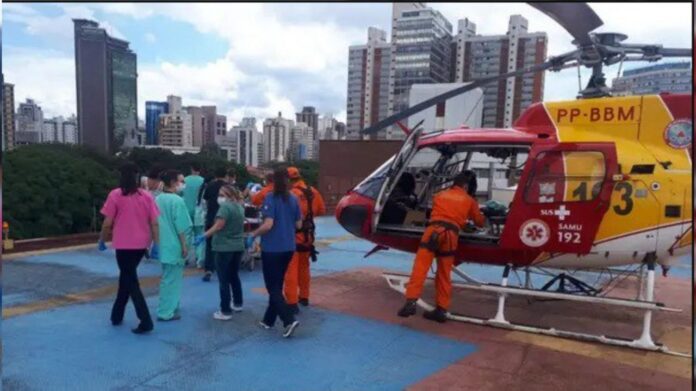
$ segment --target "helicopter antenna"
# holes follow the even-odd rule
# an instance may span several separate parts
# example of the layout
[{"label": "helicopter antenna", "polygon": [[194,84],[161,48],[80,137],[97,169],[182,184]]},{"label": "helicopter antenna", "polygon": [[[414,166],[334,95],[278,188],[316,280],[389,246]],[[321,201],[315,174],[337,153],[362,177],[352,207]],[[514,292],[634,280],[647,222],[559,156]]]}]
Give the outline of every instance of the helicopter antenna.
[{"label": "helicopter antenna", "polygon": [[362,130],[363,135],[374,133],[401,120],[451,98],[499,80],[548,70],[557,71],[576,66],[584,66],[592,69],[592,74],[586,87],[580,90],[578,98],[597,98],[611,95],[603,73],[603,65],[611,65],[626,61],[643,61],[654,62],[666,57],[692,57],[692,49],[682,48],[666,48],[658,44],[622,44],[628,36],[618,33],[591,33],[604,23],[586,3],[531,2],[530,5],[555,20],[574,38],[573,43],[577,49],[548,59],[544,62],[519,70],[479,79],[429,99],[388,117]]}]

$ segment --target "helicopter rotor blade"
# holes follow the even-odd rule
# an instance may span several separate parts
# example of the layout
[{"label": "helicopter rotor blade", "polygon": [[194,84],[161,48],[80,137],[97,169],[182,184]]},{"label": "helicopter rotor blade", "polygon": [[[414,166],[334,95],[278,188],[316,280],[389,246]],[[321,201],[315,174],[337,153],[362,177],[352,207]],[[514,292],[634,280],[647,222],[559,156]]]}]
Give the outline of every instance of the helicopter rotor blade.
[{"label": "helicopter rotor blade", "polygon": [[658,53],[664,57],[692,57],[693,51],[692,49],[684,48],[660,48]]},{"label": "helicopter rotor blade", "polygon": [[553,2],[529,2],[528,4],[552,18],[575,38],[575,43],[582,47],[591,45],[594,43],[588,34],[603,24],[603,22],[587,3]]},{"label": "helicopter rotor blade", "polygon": [[369,127],[362,130],[361,134],[371,134],[389,126],[394,123],[437,104],[441,102],[497,80],[520,76],[529,73],[533,73],[545,70],[551,68],[555,70],[563,66],[563,63],[572,57],[576,52],[571,52],[562,56],[552,58],[543,63],[537,64],[530,67],[507,73],[493,76],[477,80],[471,83],[443,93],[390,116]]}]

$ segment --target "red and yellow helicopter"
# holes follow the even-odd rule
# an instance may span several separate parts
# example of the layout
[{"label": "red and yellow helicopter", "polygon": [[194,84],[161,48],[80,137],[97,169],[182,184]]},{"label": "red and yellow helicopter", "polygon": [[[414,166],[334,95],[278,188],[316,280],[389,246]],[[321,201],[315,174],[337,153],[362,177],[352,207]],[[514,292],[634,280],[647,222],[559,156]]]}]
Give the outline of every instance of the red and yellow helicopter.
[{"label": "red and yellow helicopter", "polygon": [[[493,171],[504,171],[506,185],[495,188],[491,174],[482,210],[488,221],[487,228],[460,231],[457,264],[474,263],[504,266],[502,284],[482,284],[458,267],[453,271],[464,280],[454,286],[498,293],[498,311],[490,320],[449,313],[449,319],[656,351],[678,354],[653,341],[651,334],[652,311],[676,311],[654,300],[655,265],[661,265],[665,273],[676,257],[689,253],[693,242],[692,118],[693,110],[691,93],[612,97],[602,72],[603,66],[632,61],[656,61],[666,57],[691,57],[692,49],[665,48],[660,45],[624,44],[625,34],[591,32],[604,23],[585,3],[529,3],[561,24],[573,37],[577,49],[524,69],[481,79],[425,101],[362,130],[367,135],[397,123],[408,135],[400,151],[354,188],[338,204],[335,215],[340,224],[352,234],[377,244],[373,251],[389,248],[415,253],[428,218],[433,193],[450,186],[453,176],[483,160]],[[582,66],[592,68],[592,76],[575,101],[535,103],[520,115],[511,129],[443,129],[425,133],[419,125],[410,130],[398,122],[416,113],[484,85],[535,72],[553,71]],[[642,336],[632,340],[510,323],[505,317],[505,296],[512,295],[600,303],[644,310]],[[639,300],[607,297],[600,290],[572,276],[575,270],[610,270],[635,264],[640,278]],[[509,271],[542,269],[562,269],[540,290],[508,285]],[[403,293],[407,276],[385,272],[389,286]],[[430,310],[433,306],[419,299],[419,305]],[[410,193],[410,202],[401,202],[405,192]],[[548,289],[558,283],[556,291]]]}]

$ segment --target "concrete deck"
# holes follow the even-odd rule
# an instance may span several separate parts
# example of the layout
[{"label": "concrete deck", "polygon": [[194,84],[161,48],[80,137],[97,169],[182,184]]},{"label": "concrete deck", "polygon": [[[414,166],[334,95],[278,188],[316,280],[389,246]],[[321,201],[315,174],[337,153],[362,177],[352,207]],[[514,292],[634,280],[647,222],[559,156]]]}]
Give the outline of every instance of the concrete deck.
[{"label": "concrete deck", "polygon": [[[367,259],[361,258],[373,245],[353,239],[330,218],[319,219],[320,260],[313,266],[312,307],[302,309],[297,335],[288,341],[280,337],[280,330],[262,330],[255,326],[265,308],[267,298],[259,270],[241,273],[246,310],[226,323],[211,318],[218,305],[217,282],[203,283],[197,270],[187,270],[182,301],[182,320],[156,324],[152,335],[134,336],[128,329],[138,323],[130,303],[123,326],[114,327],[109,324],[110,307],[116,291],[117,269],[112,252],[100,253],[92,248],[11,257],[3,266],[3,386],[5,390],[158,390],[175,389],[198,390],[238,389],[251,390],[396,390],[401,389],[504,390],[597,390],[620,389],[649,390],[690,390],[692,365],[689,359],[459,323],[435,324],[417,316],[405,320],[394,315],[404,299],[386,286],[381,270],[409,272],[413,256],[395,251],[380,252]],[[600,332],[634,338],[640,332],[640,312],[557,302],[532,302],[510,297],[508,318],[522,322]],[[668,305],[684,309],[683,314],[655,314],[653,337],[680,351],[692,350],[691,263],[687,258],[666,277],[658,277],[656,297]],[[494,296],[457,291],[453,312],[493,316]],[[159,264],[148,260],[138,268],[151,312],[156,311]],[[501,269],[473,265],[466,270],[482,280],[498,281]],[[632,281],[616,287],[617,294],[627,293]],[[429,286],[423,298],[433,297]]]}]

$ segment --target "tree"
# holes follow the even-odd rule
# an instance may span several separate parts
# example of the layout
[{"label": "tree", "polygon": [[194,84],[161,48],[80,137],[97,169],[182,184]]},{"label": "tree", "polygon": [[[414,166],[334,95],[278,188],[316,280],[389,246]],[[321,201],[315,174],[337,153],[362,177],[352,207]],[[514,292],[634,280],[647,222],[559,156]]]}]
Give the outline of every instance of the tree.
[{"label": "tree", "polygon": [[71,233],[90,232],[97,224],[95,218],[109,191],[117,185],[117,173],[94,159],[84,148],[41,144],[22,147],[6,154],[4,178],[3,216],[10,224],[13,237],[18,239],[53,236]]}]

